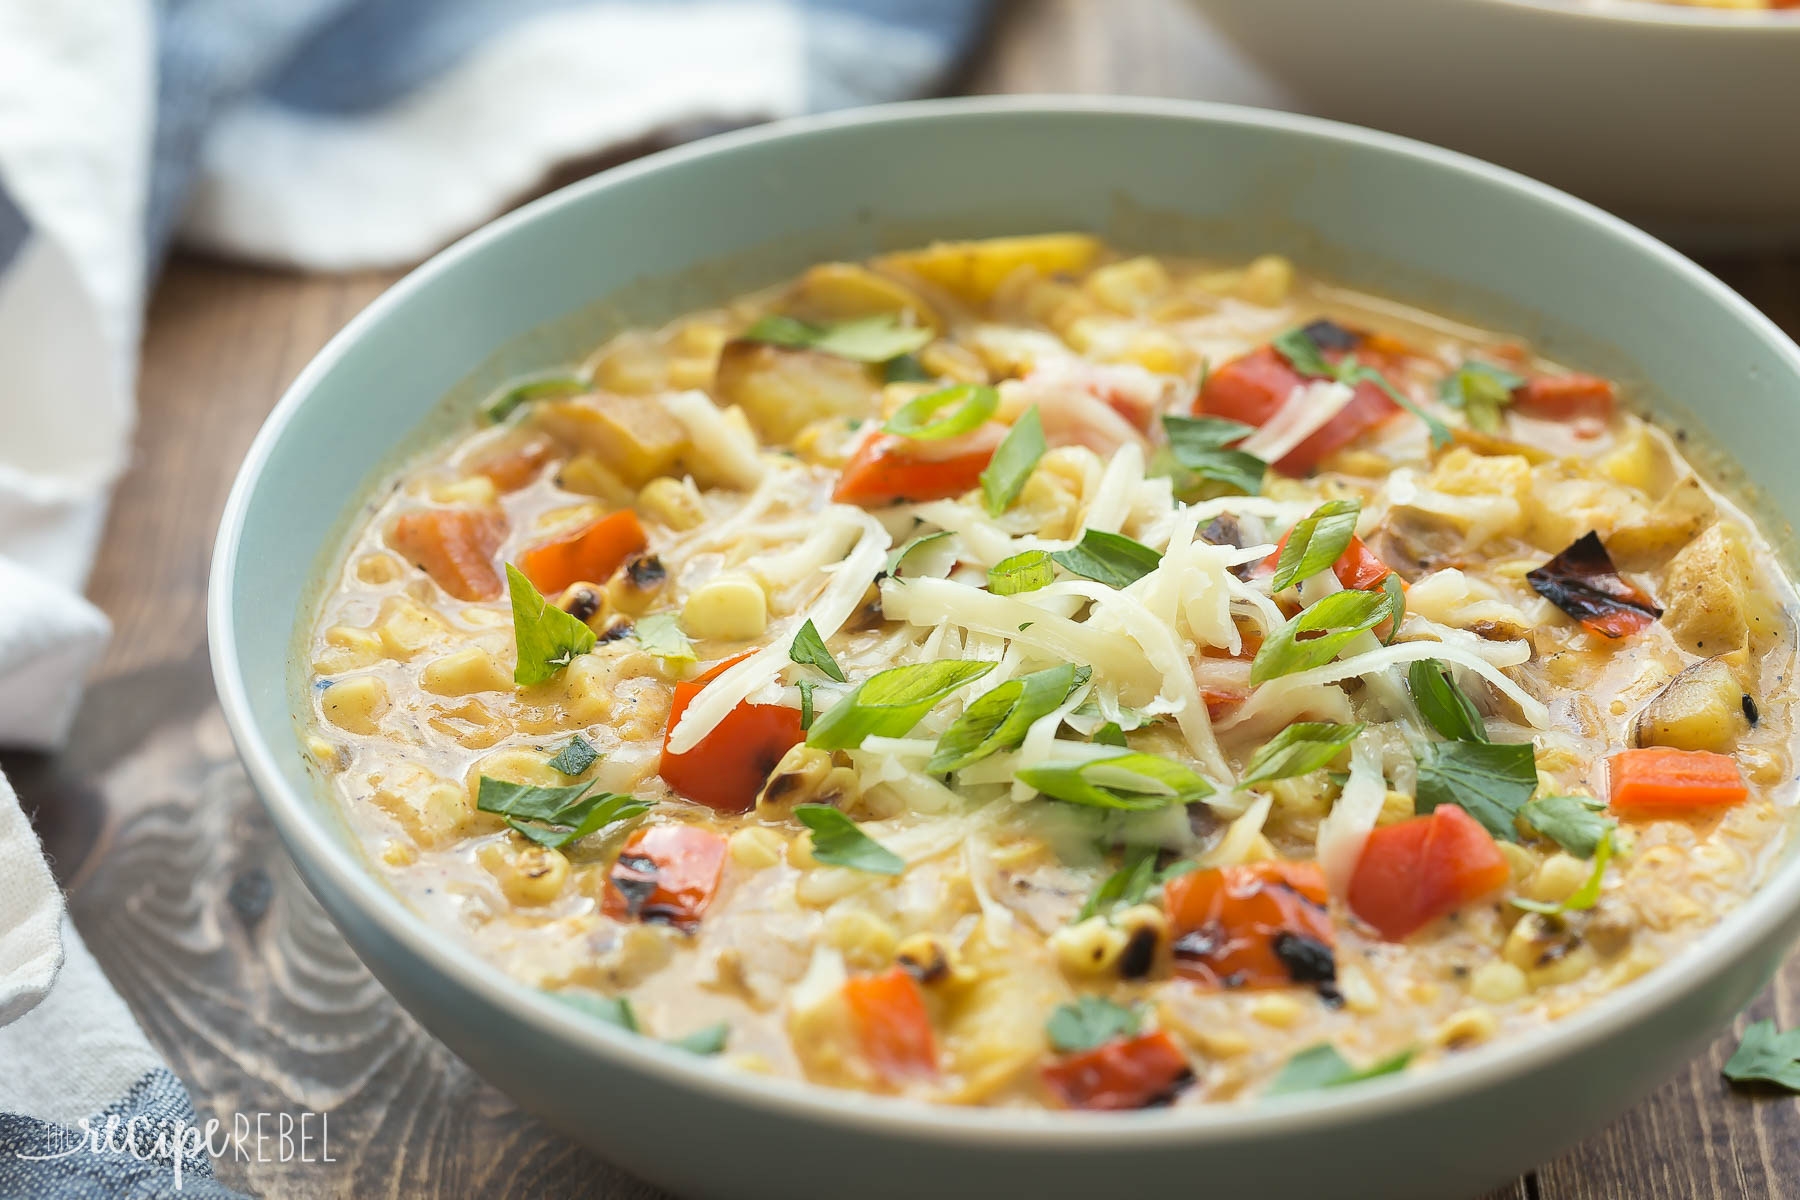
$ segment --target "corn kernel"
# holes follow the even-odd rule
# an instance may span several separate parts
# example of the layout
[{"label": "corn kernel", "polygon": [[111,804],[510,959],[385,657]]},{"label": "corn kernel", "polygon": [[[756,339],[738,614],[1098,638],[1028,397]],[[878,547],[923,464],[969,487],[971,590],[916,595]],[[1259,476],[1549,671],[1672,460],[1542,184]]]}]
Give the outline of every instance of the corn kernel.
[{"label": "corn kernel", "polygon": [[1093,271],[1084,282],[1084,289],[1099,303],[1120,314],[1133,315],[1140,313],[1170,288],[1170,281],[1167,272],[1159,261],[1153,257],[1143,256],[1106,265]]},{"label": "corn kernel", "polygon": [[497,503],[498,493],[493,480],[484,475],[474,475],[449,483],[438,484],[430,489],[429,496],[437,503],[475,507],[490,507]]},{"label": "corn kernel", "polygon": [[1496,960],[1484,964],[1473,972],[1470,981],[1470,993],[1478,999],[1489,1004],[1505,1004],[1519,999],[1527,993],[1528,985],[1524,971],[1509,962]]},{"label": "corn kernel", "polygon": [[1483,1008],[1468,1008],[1454,1013],[1437,1027],[1433,1036],[1436,1043],[1450,1050],[1461,1049],[1478,1044],[1491,1038],[1498,1030],[1498,1020],[1490,1010]]},{"label": "corn kernel", "polygon": [[1237,293],[1240,298],[1250,303],[1268,307],[1280,305],[1287,300],[1295,279],[1295,269],[1291,260],[1279,255],[1266,255],[1254,259],[1246,268],[1237,286]]},{"label": "corn kernel", "polygon": [[325,689],[322,698],[322,707],[325,718],[333,724],[349,732],[363,734],[375,733],[381,718],[390,707],[386,683],[377,676],[365,675],[337,682]]},{"label": "corn kernel", "polygon": [[1084,921],[1057,929],[1049,938],[1049,945],[1062,969],[1072,974],[1091,975],[1106,973],[1115,967],[1128,942],[1128,935],[1101,917],[1092,917]]},{"label": "corn kernel", "polygon": [[1524,890],[1527,896],[1535,900],[1554,903],[1563,901],[1585,885],[1592,872],[1592,865],[1565,852],[1558,852],[1547,858],[1526,883]]},{"label": "corn kernel", "polygon": [[847,964],[855,969],[876,970],[888,966],[893,960],[899,936],[890,924],[862,908],[838,905],[827,913],[823,929],[825,942],[843,954]]},{"label": "corn kernel", "polygon": [[568,878],[569,866],[567,858],[556,849],[532,843],[518,848],[489,843],[477,854],[483,866],[494,876],[509,899],[519,906],[537,906],[552,902],[561,891]]},{"label": "corn kernel", "polygon": [[739,575],[720,575],[692,591],[683,607],[680,625],[693,637],[729,640],[745,640],[760,636],[767,629],[767,598],[761,587],[749,578]]},{"label": "corn kernel", "polygon": [[1267,994],[1255,998],[1249,1006],[1249,1013],[1255,1020],[1275,1028],[1291,1028],[1301,1020],[1305,1012],[1301,1004],[1290,996],[1279,994]]},{"label": "corn kernel", "polygon": [[381,858],[384,864],[395,867],[409,866],[416,862],[418,857],[417,848],[409,843],[396,840],[389,840],[382,849]]},{"label": "corn kernel", "polygon": [[772,867],[781,862],[786,843],[780,833],[772,829],[752,826],[741,829],[732,835],[729,841],[729,851],[734,862],[748,869],[758,870]]},{"label": "corn kernel", "polygon": [[441,618],[408,597],[399,596],[390,599],[383,607],[381,620],[375,631],[388,657],[402,662],[410,659],[447,633],[447,627]]},{"label": "corn kernel", "polygon": [[699,494],[691,483],[668,476],[659,476],[647,482],[637,495],[637,504],[641,511],[675,530],[684,531],[698,527],[704,520],[704,511]]},{"label": "corn kernel", "polygon": [[366,556],[358,561],[356,568],[356,576],[362,582],[377,586],[391,583],[400,578],[402,574],[401,564],[393,557],[384,553],[377,553]]}]

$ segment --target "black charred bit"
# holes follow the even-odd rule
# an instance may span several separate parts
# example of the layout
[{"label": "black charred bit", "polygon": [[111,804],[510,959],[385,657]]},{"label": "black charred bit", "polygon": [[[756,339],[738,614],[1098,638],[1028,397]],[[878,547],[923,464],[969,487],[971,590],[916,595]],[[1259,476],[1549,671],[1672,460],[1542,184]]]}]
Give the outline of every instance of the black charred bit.
[{"label": "black charred bit", "polygon": [[1307,324],[1302,330],[1323,352],[1348,352],[1357,348],[1364,339],[1365,334],[1347,328],[1328,318],[1319,318]]},{"label": "black charred bit", "polygon": [[1273,940],[1273,950],[1288,972],[1291,979],[1297,983],[1330,983],[1336,980],[1335,958],[1331,947],[1308,935],[1285,930],[1276,934]]}]

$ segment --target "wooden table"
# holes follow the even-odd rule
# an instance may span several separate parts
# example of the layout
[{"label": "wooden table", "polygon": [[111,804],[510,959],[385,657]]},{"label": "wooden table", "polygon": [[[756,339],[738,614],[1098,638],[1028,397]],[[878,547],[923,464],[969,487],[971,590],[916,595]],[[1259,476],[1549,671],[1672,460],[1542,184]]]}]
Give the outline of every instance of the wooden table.
[{"label": "wooden table", "polygon": [[[266,410],[324,340],[396,277],[393,273],[307,278],[177,256],[151,302],[140,387],[142,412],[134,467],[120,486],[90,593],[117,623],[115,640],[87,696],[70,749],[55,757],[11,756],[3,762],[45,837],[83,935],[157,1047],[189,1085],[201,1114],[328,1111],[331,1163],[220,1163],[225,1182],[270,1197],[661,1195],[549,1131],[479,1079],[403,1013],[348,951],[292,870],[238,765],[215,701],[204,647],[204,584],[213,533],[232,474]],[[1523,1200],[1800,1197],[1800,1099],[1733,1093],[1717,1073],[1736,1038],[1728,1035],[1608,1131],[1493,1194]],[[962,86],[973,91],[1121,91],[1189,96],[1200,86],[1183,68],[1199,34],[1192,13],[1177,0],[1048,0],[1009,7]],[[1800,336],[1800,257],[1709,262],[1726,280]],[[1791,1025],[1800,1020],[1800,956],[1749,1011]]]}]

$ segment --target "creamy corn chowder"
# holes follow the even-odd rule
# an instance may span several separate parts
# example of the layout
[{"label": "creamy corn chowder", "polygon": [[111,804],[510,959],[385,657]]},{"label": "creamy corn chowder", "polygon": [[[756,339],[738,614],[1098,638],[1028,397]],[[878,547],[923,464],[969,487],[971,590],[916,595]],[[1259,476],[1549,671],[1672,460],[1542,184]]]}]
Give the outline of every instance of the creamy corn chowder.
[{"label": "creamy corn chowder", "polygon": [[1408,1070],[1545,1025],[1667,963],[1756,887],[1787,834],[1793,687],[1790,594],[1764,536],[1694,471],[1674,435],[1624,411],[1613,383],[1542,360],[1519,342],[1301,277],[1279,256],[1234,266],[1121,254],[1071,233],[953,244],[812,268],[789,285],[608,341],[577,369],[504,388],[467,430],[402,471],[352,542],[312,624],[309,746],[379,872],[438,927],[525,982],[628,1029],[759,1072],[958,1104],[1118,1109],[1251,1098]]}]

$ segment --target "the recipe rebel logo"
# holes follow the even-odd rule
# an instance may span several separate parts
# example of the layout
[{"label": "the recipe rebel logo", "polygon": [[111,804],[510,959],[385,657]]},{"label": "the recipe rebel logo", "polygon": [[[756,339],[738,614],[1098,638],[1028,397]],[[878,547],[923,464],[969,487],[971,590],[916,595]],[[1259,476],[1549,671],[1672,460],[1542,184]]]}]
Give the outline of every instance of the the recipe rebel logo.
[{"label": "the recipe rebel logo", "polygon": [[143,1162],[166,1162],[172,1174],[175,1191],[180,1191],[192,1170],[206,1158],[215,1163],[230,1161],[242,1163],[332,1163],[328,1114],[320,1111],[233,1113],[229,1124],[215,1117],[197,1125],[180,1120],[109,1114],[105,1119],[83,1118],[65,1132],[62,1146],[37,1152],[17,1151],[16,1158],[23,1161],[55,1161],[83,1153],[125,1155]]}]

